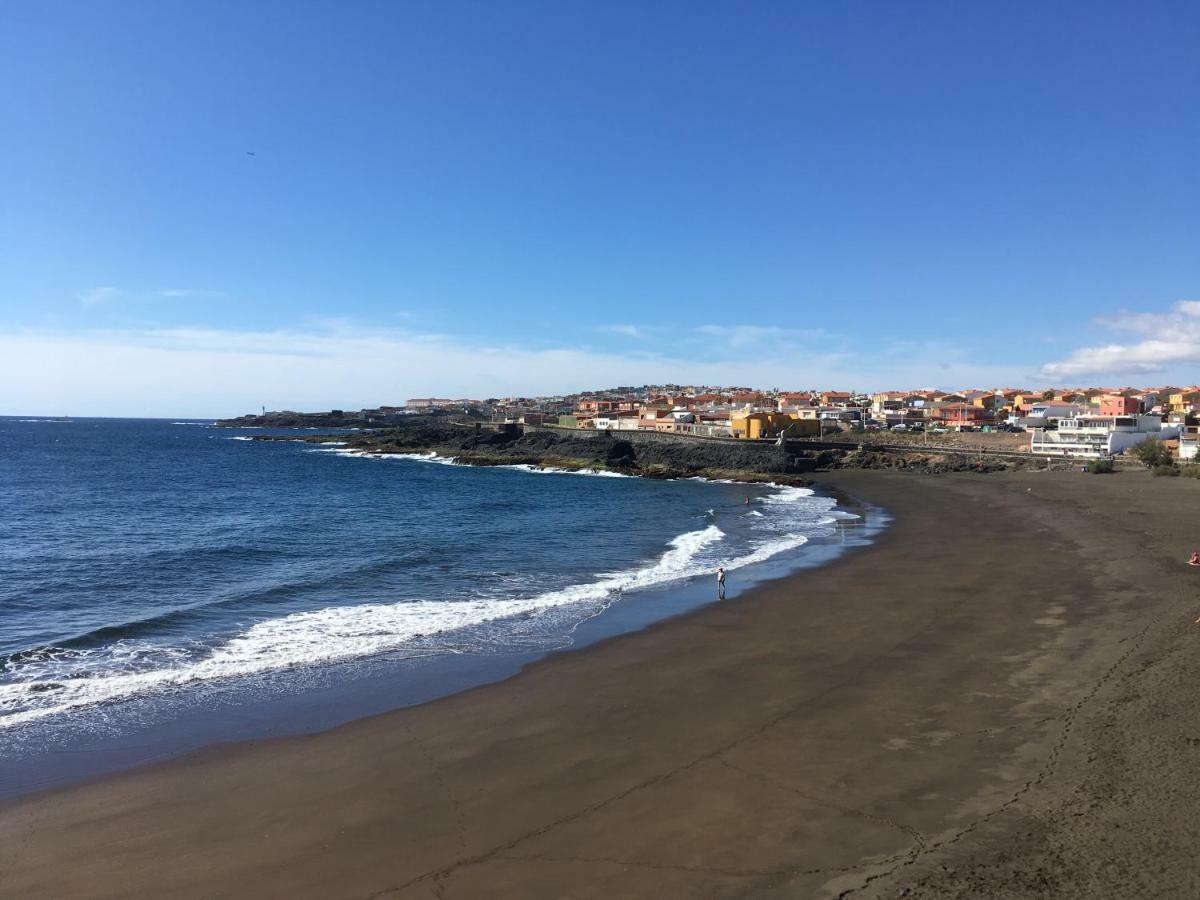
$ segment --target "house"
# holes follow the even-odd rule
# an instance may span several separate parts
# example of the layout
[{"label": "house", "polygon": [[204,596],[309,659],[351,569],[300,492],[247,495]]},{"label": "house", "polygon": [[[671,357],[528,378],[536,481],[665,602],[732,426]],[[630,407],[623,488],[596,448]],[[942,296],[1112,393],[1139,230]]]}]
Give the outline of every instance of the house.
[{"label": "house", "polygon": [[616,401],[592,399],[580,399],[577,411],[581,414],[595,416],[604,413],[609,413],[615,410],[618,405]]},{"label": "house", "polygon": [[871,399],[871,408],[874,413],[881,414],[891,411],[896,411],[905,407],[908,395],[902,392],[892,391],[875,393]]},{"label": "house", "polygon": [[1079,414],[1058,420],[1057,427],[1031,431],[1031,450],[1034,454],[1083,458],[1101,458],[1121,453],[1148,439],[1164,439],[1176,437],[1178,430],[1174,428],[1163,429],[1160,417],[1153,415],[1106,416],[1090,414]]},{"label": "house", "polygon": [[1200,407],[1200,388],[1194,387],[1178,391],[1169,395],[1168,400],[1171,411],[1183,411]]},{"label": "house", "polygon": [[447,407],[452,405],[453,401],[449,399],[437,398],[415,398],[413,399],[408,399],[405,405],[405,409],[416,410],[422,410]]},{"label": "house", "polygon": [[675,431],[675,420],[670,409],[644,408],[641,413],[641,417],[637,421],[637,430],[642,431],[669,432]]},{"label": "house", "polygon": [[1084,406],[1069,404],[1064,404],[1053,401],[1037,401],[1030,406],[1026,414],[1009,420],[1023,427],[1031,429],[1053,428],[1060,419],[1085,414],[1089,411]]},{"label": "house", "polygon": [[1028,416],[1032,407],[1035,403],[1044,402],[1043,397],[1043,392],[1035,392],[1019,392],[1012,397],[1013,414],[1017,416]]},{"label": "house", "polygon": [[771,421],[775,414],[764,412],[746,412],[734,412],[730,419],[731,433],[734,438],[755,440],[770,437]]},{"label": "house", "polygon": [[731,395],[730,402],[735,406],[757,406],[763,401],[763,395],[757,392],[743,391],[738,391]]},{"label": "house", "polygon": [[702,413],[693,413],[693,422],[675,420],[675,433],[687,434],[708,437],[732,437],[728,413],[720,412],[706,412]]},{"label": "house", "polygon": [[816,410],[818,420],[841,422],[856,422],[861,420],[863,416],[863,410],[856,408],[852,408],[834,407],[832,408],[820,408]]},{"label": "house", "polygon": [[790,407],[807,407],[812,405],[812,395],[807,392],[781,392],[776,397],[777,408],[782,409]]},{"label": "house", "polygon": [[821,405],[826,406],[846,406],[851,402],[852,396],[849,392],[837,391],[825,391],[820,393],[819,397]]},{"label": "house", "polygon": [[1108,394],[1100,397],[1099,404],[1099,414],[1105,416],[1121,416],[1134,415],[1141,412],[1141,403],[1136,397],[1119,394]]},{"label": "house", "polygon": [[777,438],[782,434],[793,436],[819,433],[821,423],[812,419],[801,419],[796,415],[773,412],[734,412],[730,418],[731,435],[736,438],[756,440]]},{"label": "house", "polygon": [[1178,444],[1177,455],[1180,460],[1193,462],[1200,458],[1200,426],[1189,425],[1182,427]]},{"label": "house", "polygon": [[992,410],[966,402],[942,402],[934,405],[930,412],[929,419],[932,424],[949,428],[974,427],[994,424],[995,416]]},{"label": "house", "polygon": [[993,391],[970,391],[965,396],[965,401],[975,406],[993,411],[1009,407],[1012,403],[1003,394]]}]

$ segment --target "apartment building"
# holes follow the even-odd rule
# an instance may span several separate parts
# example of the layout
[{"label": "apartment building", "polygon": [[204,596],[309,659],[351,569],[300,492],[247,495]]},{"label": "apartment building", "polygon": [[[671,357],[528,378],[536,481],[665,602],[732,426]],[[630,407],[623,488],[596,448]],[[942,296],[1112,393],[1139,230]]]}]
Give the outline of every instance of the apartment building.
[{"label": "apartment building", "polygon": [[1154,415],[1109,416],[1081,414],[1059,419],[1056,428],[1031,430],[1031,452],[1035,454],[1084,458],[1101,458],[1121,453],[1148,439],[1166,439],[1175,437],[1179,431],[1174,427],[1163,429],[1161,417]]}]

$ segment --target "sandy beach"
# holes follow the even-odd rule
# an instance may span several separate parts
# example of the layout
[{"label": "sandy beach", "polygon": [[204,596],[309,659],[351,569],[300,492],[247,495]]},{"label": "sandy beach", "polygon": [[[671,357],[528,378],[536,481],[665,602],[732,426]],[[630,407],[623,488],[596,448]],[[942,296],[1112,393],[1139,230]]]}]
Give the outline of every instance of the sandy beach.
[{"label": "sandy beach", "polygon": [[1200,539],[1200,482],[1132,472],[1096,477],[1071,471],[929,476],[847,470],[820,477],[824,483],[891,511],[896,520],[875,546],[727,602],[574,652],[554,655],[507,681],[313,735],[232,746],[0,805],[0,896],[5,898],[252,897],[308,898],[919,897],[1191,897],[1199,895],[1200,709],[1194,701],[1200,678],[1200,572],[1183,564]]}]

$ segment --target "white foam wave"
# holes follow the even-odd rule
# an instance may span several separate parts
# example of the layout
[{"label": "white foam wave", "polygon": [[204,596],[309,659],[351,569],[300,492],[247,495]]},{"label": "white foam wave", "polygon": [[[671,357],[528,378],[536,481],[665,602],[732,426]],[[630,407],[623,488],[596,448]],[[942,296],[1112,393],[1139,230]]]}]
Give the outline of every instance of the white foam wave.
[{"label": "white foam wave", "polygon": [[795,534],[790,534],[774,539],[764,541],[749,553],[726,562],[722,566],[728,570],[742,568],[746,566],[765,561],[783,552],[799,548],[808,542],[809,538],[805,535]]},{"label": "white foam wave", "polygon": [[780,485],[771,482],[768,486],[775,489],[775,493],[766,495],[760,498],[761,502],[772,504],[792,503],[815,495],[815,491],[809,488],[804,487]]},{"label": "white foam wave", "polygon": [[[554,611],[575,623],[600,611],[621,594],[711,574],[719,564],[732,572],[807,544],[810,536],[851,515],[834,509],[834,502],[806,488],[772,485],[757,509],[750,511],[750,541],[733,547],[722,542],[727,535],[715,524],[677,536],[657,559],[634,569],[596,574],[591,580],[529,597],[422,600],[329,607],[257,622],[217,646],[182,648],[131,640],[80,651],[61,651],[62,658],[50,657],[6,673],[22,680],[0,684],[0,731],[70,710],[189,685],[351,660],[386,653],[462,652],[482,633],[494,627],[508,634],[519,620],[546,616],[539,621],[559,623]],[[368,454],[338,443],[312,449],[341,455],[401,459],[456,465],[455,459],[429,454]]]},{"label": "white foam wave", "polygon": [[636,476],[613,471],[587,468],[576,470],[544,466],[538,466],[527,464],[515,464],[495,467],[504,469],[520,471],[536,474],[577,475],[600,477],[623,478],[631,478]]},{"label": "white foam wave", "polygon": [[350,457],[378,459],[404,459],[446,465],[462,466],[468,468],[491,468],[523,472],[535,474],[575,475],[616,478],[631,478],[636,476],[614,471],[595,469],[583,469],[575,470],[545,466],[537,466],[529,464],[518,464],[475,467],[459,463],[456,457],[443,456],[432,451],[416,453],[381,453],[358,449],[338,450],[338,455]]},{"label": "white foam wave", "polygon": [[[578,604],[603,605],[621,593],[684,579],[698,573],[695,557],[725,535],[712,524],[704,529],[679,535],[655,562],[631,571],[601,574],[593,581],[526,598],[449,601],[416,600],[387,604],[329,607],[258,622],[198,660],[139,671],[92,675],[98,666],[83,663],[77,677],[65,677],[61,668],[41,672],[42,677],[0,685],[0,730],[73,709],[195,683],[254,675],[285,669],[338,662],[401,649],[414,640]],[[137,642],[119,642],[108,650],[110,666],[114,652],[124,662],[137,659]],[[148,652],[158,664],[174,654],[160,650]]]}]

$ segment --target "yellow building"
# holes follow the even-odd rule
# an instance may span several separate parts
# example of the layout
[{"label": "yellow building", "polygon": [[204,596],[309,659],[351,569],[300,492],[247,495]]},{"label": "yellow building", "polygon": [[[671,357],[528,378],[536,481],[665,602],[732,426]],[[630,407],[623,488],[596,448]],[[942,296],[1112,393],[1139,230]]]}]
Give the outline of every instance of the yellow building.
[{"label": "yellow building", "polygon": [[741,439],[759,440],[776,438],[785,431],[789,437],[817,434],[820,426],[818,421],[811,419],[801,419],[797,413],[751,412],[734,412],[729,420],[733,437]]},{"label": "yellow building", "polygon": [[1169,395],[1167,399],[1169,406],[1172,411],[1181,411],[1188,407],[1200,402],[1200,390],[1193,387]]}]

